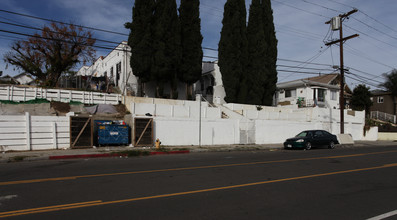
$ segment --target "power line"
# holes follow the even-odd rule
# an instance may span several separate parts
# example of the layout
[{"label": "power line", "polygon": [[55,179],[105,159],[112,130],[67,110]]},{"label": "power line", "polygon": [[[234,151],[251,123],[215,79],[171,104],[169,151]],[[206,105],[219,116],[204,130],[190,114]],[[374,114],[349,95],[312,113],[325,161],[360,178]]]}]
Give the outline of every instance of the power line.
[{"label": "power line", "polygon": [[393,47],[397,48],[397,46],[391,44],[381,40],[377,38],[371,36],[363,32],[351,27],[347,25],[345,25],[346,27],[357,32],[359,32],[359,33],[368,37],[375,40],[388,45]]},{"label": "power line", "polygon": [[[348,52],[352,54],[366,59],[373,62],[384,66],[392,69],[395,69],[395,67],[390,66],[381,62],[375,60],[369,57],[363,55],[364,53],[363,52],[353,48],[348,45],[345,46],[348,47],[349,50],[347,50]],[[352,51],[349,51],[350,49]]]},{"label": "power line", "polygon": [[278,60],[283,61],[297,63],[307,64],[314,65],[323,66],[327,66],[332,67],[332,65],[328,64],[313,63],[313,62],[308,63],[307,61],[299,61],[295,60],[287,59],[278,58]]},{"label": "power line", "polygon": [[307,13],[322,17],[329,19],[329,17],[327,17],[321,14],[316,13],[303,9],[296,7],[292,5],[288,4],[284,2],[281,2],[277,0],[273,0],[273,1],[286,6],[302,11]]},{"label": "power line", "polygon": [[397,38],[382,31],[378,30],[378,29],[371,26],[367,24],[366,23],[359,20],[355,18],[353,18],[353,19],[366,26],[376,31],[389,37],[393,39],[397,40]]},{"label": "power line", "polygon": [[[8,22],[0,21],[0,23],[13,26],[20,27],[28,29],[37,30],[42,31],[44,29],[35,27],[25,25],[17,24]],[[120,42],[116,42],[112,41],[104,40],[96,38],[92,38],[95,39],[97,41],[106,43],[117,44],[117,45],[121,43]],[[48,31],[52,33],[58,33],[58,34],[61,32],[52,31]],[[69,36],[71,36],[70,34],[66,33],[61,33]],[[83,37],[87,39],[89,38],[85,37]]]},{"label": "power line", "polygon": [[302,0],[303,2],[317,6],[325,9],[339,13],[344,13],[344,12],[334,9],[326,7],[322,5],[317,4],[312,2],[310,2],[306,0]]},{"label": "power line", "polygon": [[314,75],[318,75],[321,73],[319,72],[309,72],[297,71],[285,70],[281,69],[277,69],[277,71],[282,72],[295,73],[310,74]]},{"label": "power line", "polygon": [[325,71],[332,71],[335,69],[321,69],[317,68],[303,67],[296,66],[282,65],[275,65],[278,67],[285,67],[295,69],[293,68],[305,69],[310,70]]},{"label": "power line", "polygon": [[[367,17],[371,19],[381,25],[395,32],[397,32],[397,30],[396,30],[393,28],[387,25],[372,17],[363,11],[359,9],[358,12],[361,13]],[[332,0],[327,0],[344,6],[349,7],[354,9],[356,7],[354,7],[350,5],[345,4]]]},{"label": "power line", "polygon": [[130,36],[128,34],[112,31],[102,29],[91,27],[81,25],[77,25],[65,22],[55,20],[51,19],[44,18],[30,15],[16,12],[0,9],[0,12],[9,13],[7,14],[12,14],[25,17],[46,21],[58,23],[65,25],[75,25],[75,26],[87,29],[103,32],[120,35],[126,36]]}]

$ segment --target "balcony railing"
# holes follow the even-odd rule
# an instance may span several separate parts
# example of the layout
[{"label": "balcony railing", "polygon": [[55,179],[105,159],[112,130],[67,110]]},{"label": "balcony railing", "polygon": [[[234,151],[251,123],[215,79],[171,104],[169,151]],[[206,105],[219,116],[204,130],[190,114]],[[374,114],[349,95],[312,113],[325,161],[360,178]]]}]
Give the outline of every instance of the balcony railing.
[{"label": "balcony railing", "polygon": [[395,124],[396,122],[396,115],[394,115],[382,112],[376,111],[371,111],[371,114],[370,115],[371,119],[375,119],[388,122]]}]

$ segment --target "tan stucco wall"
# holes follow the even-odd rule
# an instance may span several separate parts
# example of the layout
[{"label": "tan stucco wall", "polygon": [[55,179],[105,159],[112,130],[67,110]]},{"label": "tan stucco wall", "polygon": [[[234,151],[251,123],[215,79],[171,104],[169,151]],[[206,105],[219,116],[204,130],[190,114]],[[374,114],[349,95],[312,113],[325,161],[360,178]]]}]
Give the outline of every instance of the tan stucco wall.
[{"label": "tan stucco wall", "polygon": [[397,133],[393,132],[395,133],[391,132],[379,132],[378,135],[378,140],[383,140],[387,141],[385,140],[392,141],[397,140]]}]

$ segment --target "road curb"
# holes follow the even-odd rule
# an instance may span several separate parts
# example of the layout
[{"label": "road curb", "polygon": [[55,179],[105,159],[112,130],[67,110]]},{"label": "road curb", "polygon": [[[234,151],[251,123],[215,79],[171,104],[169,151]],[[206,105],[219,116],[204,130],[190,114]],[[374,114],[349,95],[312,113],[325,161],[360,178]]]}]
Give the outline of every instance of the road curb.
[{"label": "road curb", "polygon": [[[108,153],[104,154],[91,154],[71,155],[67,155],[49,156],[48,159],[51,160],[71,159],[91,158],[99,158],[118,157],[122,156],[120,157],[129,156],[126,154],[119,154],[115,153],[113,154]],[[154,152],[150,152],[149,155],[160,155],[179,154],[186,154],[191,152],[188,150],[184,150],[182,151],[174,151]]]}]

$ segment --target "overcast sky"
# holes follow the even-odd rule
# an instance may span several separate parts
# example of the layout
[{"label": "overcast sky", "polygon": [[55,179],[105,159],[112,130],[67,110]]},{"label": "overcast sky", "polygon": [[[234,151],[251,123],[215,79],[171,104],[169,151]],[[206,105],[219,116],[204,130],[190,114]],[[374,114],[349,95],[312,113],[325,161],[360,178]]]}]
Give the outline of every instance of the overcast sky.
[{"label": "overcast sky", "polygon": [[[278,73],[279,83],[333,72],[331,67],[339,64],[339,45],[334,45],[328,48],[325,43],[339,38],[339,32],[332,32],[326,22],[335,16],[349,12],[355,7],[359,10],[343,22],[344,37],[356,34],[361,36],[346,41],[344,57],[345,65],[351,73],[347,75],[347,84],[353,89],[356,85],[364,82],[373,89],[383,81],[382,74],[390,72],[393,68],[397,68],[397,0],[271,0],[278,42]],[[0,0],[0,9],[55,20],[74,23],[86,26],[117,32],[122,34],[93,31],[96,38],[106,40],[120,42],[127,39],[128,32],[123,26],[125,22],[131,22],[134,0],[35,0]],[[4,32],[9,31],[21,33],[32,33],[32,30],[1,23],[6,22],[41,27],[48,22],[0,11],[0,70],[4,74],[17,75],[20,71],[11,66],[6,67],[3,61],[3,54],[8,51],[13,40],[24,37]],[[226,0],[201,0],[200,8],[202,23],[203,47],[217,49],[222,25],[223,9]],[[217,57],[217,51],[204,50],[205,60],[212,61]],[[105,55],[110,51],[97,49],[97,56]],[[247,12],[252,0],[246,0]],[[99,43],[104,46],[111,47],[116,45]]]}]

